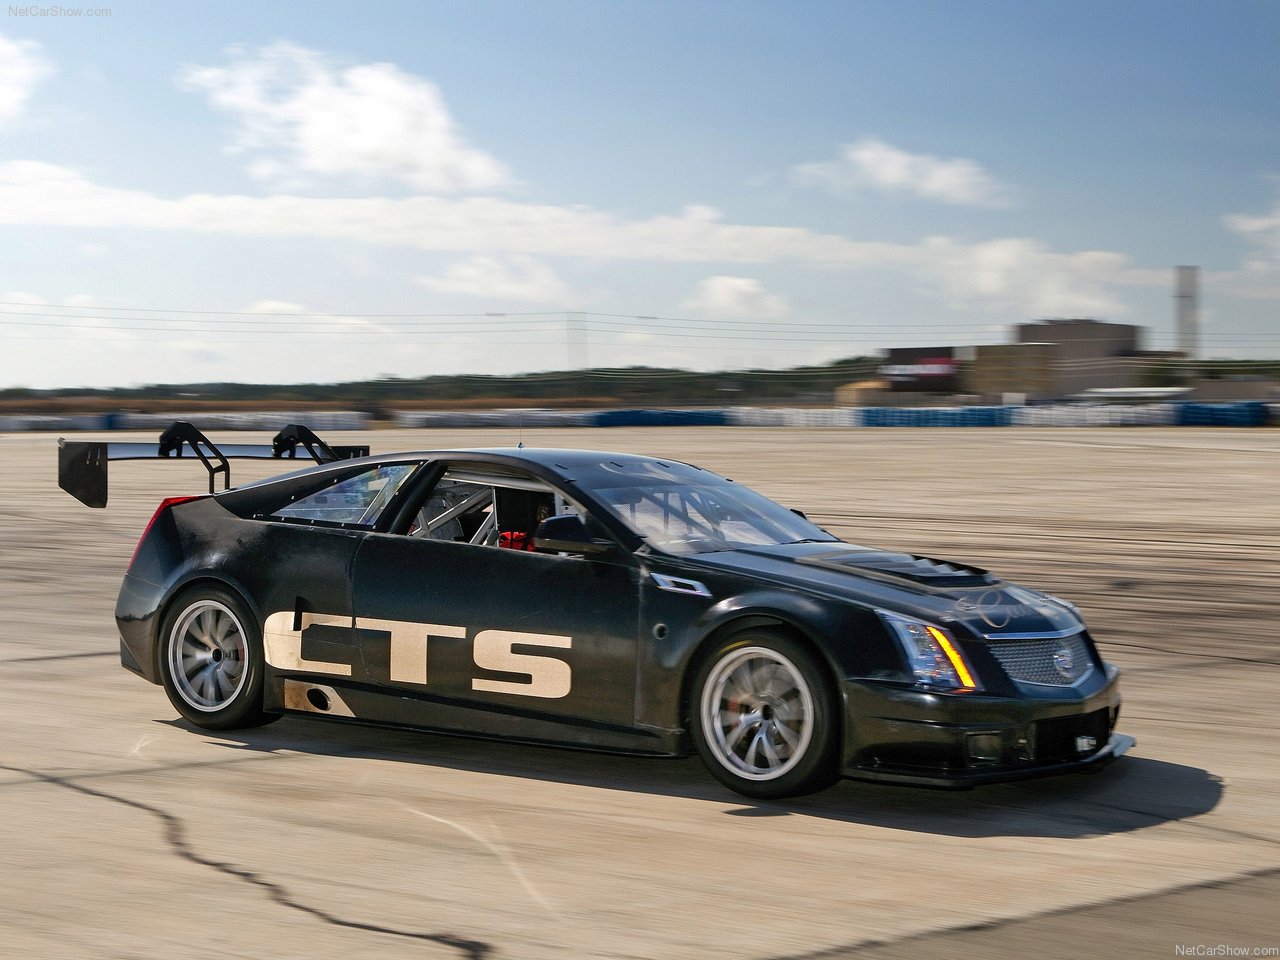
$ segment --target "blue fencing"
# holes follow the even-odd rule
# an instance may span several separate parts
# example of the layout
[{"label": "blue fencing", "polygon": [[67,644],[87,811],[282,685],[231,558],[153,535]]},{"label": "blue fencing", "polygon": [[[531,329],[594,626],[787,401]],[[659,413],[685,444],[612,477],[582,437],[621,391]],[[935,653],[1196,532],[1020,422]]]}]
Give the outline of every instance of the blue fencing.
[{"label": "blue fencing", "polygon": [[[1057,427],[1136,426],[1257,427],[1280,423],[1280,403],[1247,401],[1222,403],[1106,404],[1073,404],[915,408],[881,407],[743,407],[692,409],[643,408],[596,411],[509,408],[478,411],[406,411],[395,413],[395,425],[407,428],[459,428],[755,426],[787,428],[930,427]],[[203,430],[277,430],[287,423],[301,422],[320,432],[371,427],[369,414],[351,411],[281,411],[277,412],[201,412],[164,414],[40,415],[0,416],[0,432],[47,431],[159,430],[178,418],[192,421]]]},{"label": "blue fencing", "polygon": [[394,422],[400,428],[463,428],[506,427],[525,428],[593,426],[594,411],[564,411],[540,408],[505,408],[507,409],[440,411],[399,411],[394,414]]},{"label": "blue fencing", "polygon": [[1264,426],[1269,422],[1270,412],[1267,404],[1260,401],[1227,403],[1183,403],[1177,404],[1176,424],[1180,426],[1205,426],[1250,427]]},{"label": "blue fencing", "polygon": [[720,409],[675,410],[671,409],[632,409],[603,411],[593,414],[591,425],[599,427],[634,427],[715,426],[728,426],[729,420],[727,411]]},{"label": "blue fencing", "polygon": [[101,431],[110,429],[107,416],[101,415],[12,415],[0,417],[0,432],[34,432],[39,431],[58,432],[81,431]]},{"label": "blue fencing", "polygon": [[871,427],[1002,427],[1011,425],[1013,407],[903,408],[862,408],[862,426]]}]

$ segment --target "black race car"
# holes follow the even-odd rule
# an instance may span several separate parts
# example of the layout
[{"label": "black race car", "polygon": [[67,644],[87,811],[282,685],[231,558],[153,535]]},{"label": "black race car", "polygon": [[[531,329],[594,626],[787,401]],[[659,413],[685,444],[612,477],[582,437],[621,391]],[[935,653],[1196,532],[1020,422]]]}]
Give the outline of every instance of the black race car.
[{"label": "black race car", "polygon": [[[164,687],[174,707],[194,725],[215,729],[252,726],[292,713],[487,737],[658,755],[697,753],[718,780],[748,797],[777,798],[819,790],[841,777],[953,787],[1099,767],[1128,750],[1134,740],[1114,732],[1120,703],[1116,669],[1104,662],[1072,604],[1004,581],[974,566],[846,544],[795,512],[711,472],[670,459],[576,450],[478,449],[362,456],[368,449],[329,447],[303,427],[286,428],[271,446],[218,448],[188,424],[175,424],[157,444],[61,443],[60,483],[86,503],[105,506],[108,459],[195,456],[209,469],[211,495],[166,499],[145,529],[121,586],[116,613],[123,666]],[[215,473],[229,486],[228,456],[304,456],[319,464],[280,477],[213,494]]]}]

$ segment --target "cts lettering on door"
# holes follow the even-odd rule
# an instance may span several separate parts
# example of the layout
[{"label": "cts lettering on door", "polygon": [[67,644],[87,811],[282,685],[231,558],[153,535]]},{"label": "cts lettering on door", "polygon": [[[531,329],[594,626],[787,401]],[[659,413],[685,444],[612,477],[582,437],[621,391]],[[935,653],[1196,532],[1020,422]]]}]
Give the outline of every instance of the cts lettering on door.
[{"label": "cts lettering on door", "polygon": [[[359,658],[357,631],[374,631],[388,634],[390,650],[388,681],[428,686],[432,683],[430,648],[432,639],[466,639],[468,630],[463,626],[351,617],[337,615],[280,611],[267,616],[263,632],[265,660],[278,669],[351,677],[355,660]],[[570,650],[573,640],[568,636],[500,630],[480,630],[472,638],[472,663],[482,670],[521,675],[525,680],[471,678],[471,690],[548,699],[566,698],[572,689],[572,669],[567,661],[554,656],[515,652],[516,645]],[[304,632],[309,646],[326,650],[323,658],[307,649],[311,656],[304,656]]]}]

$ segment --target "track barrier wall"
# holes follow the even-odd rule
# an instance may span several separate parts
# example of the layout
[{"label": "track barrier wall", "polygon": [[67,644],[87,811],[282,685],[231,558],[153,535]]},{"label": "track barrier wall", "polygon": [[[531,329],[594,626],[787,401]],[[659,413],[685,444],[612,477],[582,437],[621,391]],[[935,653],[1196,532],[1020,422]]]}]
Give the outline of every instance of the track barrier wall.
[{"label": "track barrier wall", "polygon": [[1201,403],[1179,403],[1177,424],[1181,426],[1216,426],[1249,427],[1262,426],[1272,421],[1275,405],[1269,408],[1268,404],[1261,402],[1240,402],[1219,404]]},{"label": "track barrier wall", "polygon": [[[1280,403],[1251,401],[1222,403],[1174,403],[1131,405],[1075,404],[1016,406],[910,408],[884,407],[844,407],[830,408],[744,407],[680,409],[645,408],[590,411],[515,408],[478,411],[405,411],[394,414],[395,425],[404,428],[470,428],[750,426],[795,428],[926,427],[1056,427],[1137,426],[1254,427],[1280,424]],[[372,425],[369,414],[352,411],[293,411],[271,412],[206,412],[162,414],[38,415],[0,416],[0,432],[40,431],[59,432],[123,430],[162,430],[175,420],[189,420],[204,430],[277,430],[289,423],[301,422],[317,431],[361,430]]]},{"label": "track barrier wall", "polygon": [[367,427],[371,419],[369,414],[352,411],[294,411],[201,412],[166,414],[115,413],[107,415],[107,429],[126,430],[163,430],[177,419],[194,423],[203,430],[278,430],[284,425],[302,422],[315,431],[361,429]]}]

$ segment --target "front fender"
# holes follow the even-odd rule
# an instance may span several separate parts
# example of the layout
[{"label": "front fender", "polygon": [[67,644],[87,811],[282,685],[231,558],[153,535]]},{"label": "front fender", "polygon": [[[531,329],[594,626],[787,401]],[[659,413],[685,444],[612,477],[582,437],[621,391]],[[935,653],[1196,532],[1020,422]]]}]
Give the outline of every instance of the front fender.
[{"label": "front fender", "polygon": [[902,667],[899,655],[875,613],[867,607],[763,585],[716,599],[647,590],[642,625],[648,624],[651,635],[643,639],[639,664],[637,722],[670,732],[685,727],[685,705],[691,677],[704,653],[737,630],[780,625],[806,642],[820,661],[828,666],[834,683],[854,678],[899,676]]},{"label": "front fender", "polygon": [[836,676],[842,679],[857,674],[856,644],[853,640],[859,628],[859,608],[820,601],[816,598],[777,589],[759,589],[726,598],[708,608],[694,626],[700,642],[688,652],[684,667],[692,666],[702,651],[728,634],[755,626],[778,623],[803,637],[829,665]]}]

